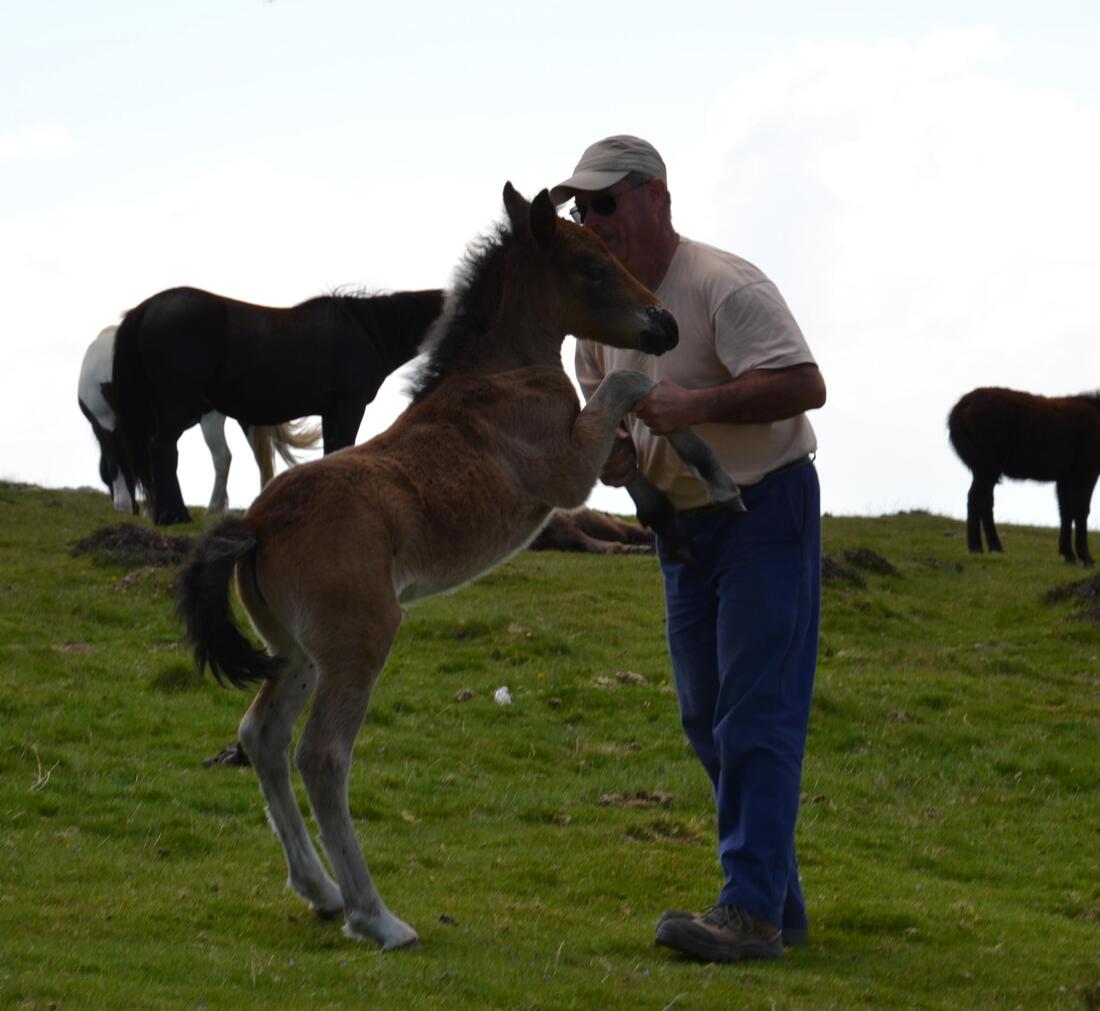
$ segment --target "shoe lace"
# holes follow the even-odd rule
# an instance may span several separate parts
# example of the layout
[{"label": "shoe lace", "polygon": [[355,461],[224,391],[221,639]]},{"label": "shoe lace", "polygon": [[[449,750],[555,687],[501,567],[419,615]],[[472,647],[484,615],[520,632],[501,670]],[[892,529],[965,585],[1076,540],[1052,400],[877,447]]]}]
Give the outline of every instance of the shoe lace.
[{"label": "shoe lace", "polygon": [[731,929],[737,931],[743,931],[751,928],[752,924],[742,910],[737,907],[720,903],[713,906],[701,916],[701,920],[709,925],[719,929]]}]

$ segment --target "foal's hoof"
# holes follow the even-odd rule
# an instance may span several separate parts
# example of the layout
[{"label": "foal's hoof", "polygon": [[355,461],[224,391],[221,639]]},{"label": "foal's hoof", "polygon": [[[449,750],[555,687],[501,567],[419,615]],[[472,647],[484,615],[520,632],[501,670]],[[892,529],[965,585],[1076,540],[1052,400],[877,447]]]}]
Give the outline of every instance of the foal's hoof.
[{"label": "foal's hoof", "polygon": [[418,935],[412,927],[387,911],[371,917],[356,915],[349,916],[344,926],[344,934],[353,939],[373,941],[381,946],[382,950],[387,951],[418,948],[420,943]]},{"label": "foal's hoof", "polygon": [[733,513],[745,513],[748,511],[739,490],[735,490],[732,495],[727,498],[716,501],[716,504]]}]

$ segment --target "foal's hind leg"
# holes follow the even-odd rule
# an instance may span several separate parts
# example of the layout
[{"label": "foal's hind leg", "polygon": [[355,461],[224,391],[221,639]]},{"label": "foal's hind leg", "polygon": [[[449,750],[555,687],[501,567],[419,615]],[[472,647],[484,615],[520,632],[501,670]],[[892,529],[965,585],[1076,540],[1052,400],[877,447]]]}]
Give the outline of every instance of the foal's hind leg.
[{"label": "foal's hind leg", "polygon": [[326,872],[313,845],[290,783],[289,750],[294,725],[316,684],[316,671],[308,659],[297,650],[279,675],[264,683],[240,725],[239,731],[241,744],[255,770],[268,807],[269,820],[283,845],[289,872],[288,885],[306,900],[314,911],[325,918],[337,915],[344,906],[340,890]]},{"label": "foal's hind leg", "polygon": [[346,912],[345,932],[349,937],[374,940],[387,950],[418,944],[416,931],[389,911],[375,886],[360,847],[351,818],[348,800],[348,784],[353,746],[368,705],[371,691],[394,639],[402,615],[396,600],[391,597],[388,601],[373,601],[348,613],[325,615],[324,632],[312,650],[320,673],[317,693],[297,748],[296,759],[307,788],[324,847],[338,879]]}]

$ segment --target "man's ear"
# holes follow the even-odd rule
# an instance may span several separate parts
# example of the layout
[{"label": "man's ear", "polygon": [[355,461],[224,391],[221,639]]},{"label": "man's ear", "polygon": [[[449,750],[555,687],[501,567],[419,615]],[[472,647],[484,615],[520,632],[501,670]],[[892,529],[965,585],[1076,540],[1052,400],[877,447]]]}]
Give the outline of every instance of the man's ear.
[{"label": "man's ear", "polygon": [[548,191],[544,188],[530,204],[530,222],[532,234],[538,244],[545,247],[555,238],[558,219],[556,208],[550,198]]}]

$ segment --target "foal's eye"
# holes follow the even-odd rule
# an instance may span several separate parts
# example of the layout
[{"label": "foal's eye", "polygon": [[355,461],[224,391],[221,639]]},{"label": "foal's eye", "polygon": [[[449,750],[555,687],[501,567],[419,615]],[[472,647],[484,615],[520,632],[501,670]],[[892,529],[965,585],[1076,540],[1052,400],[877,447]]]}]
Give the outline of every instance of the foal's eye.
[{"label": "foal's eye", "polygon": [[604,281],[607,275],[605,265],[595,260],[583,260],[578,263],[578,272],[583,279],[594,283],[598,283]]}]

